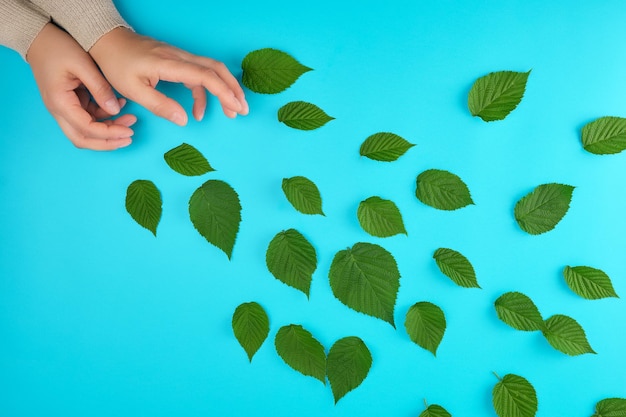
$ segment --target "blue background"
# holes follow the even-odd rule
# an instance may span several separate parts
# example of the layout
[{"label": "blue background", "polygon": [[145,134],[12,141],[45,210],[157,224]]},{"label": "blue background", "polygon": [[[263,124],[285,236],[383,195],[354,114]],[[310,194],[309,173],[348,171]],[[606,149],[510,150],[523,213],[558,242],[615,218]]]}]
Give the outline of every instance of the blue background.
[{"label": "blue background", "polygon": [[[0,170],[0,416],[204,416],[208,415],[337,416],[418,416],[425,400],[442,405],[455,416],[494,416],[490,393],[497,380],[492,373],[524,375],[537,389],[540,416],[589,416],[598,399],[626,396],[626,304],[620,299],[584,300],[569,291],[560,273],[565,265],[588,265],[607,271],[619,295],[626,296],[625,236],[626,154],[598,156],[584,152],[580,143],[580,127],[601,116],[626,116],[626,24],[622,1],[401,1],[231,2],[118,0],[116,6],[137,31],[223,61],[239,78],[241,61],[247,52],[267,46],[285,50],[313,69],[288,90],[274,97],[247,92],[251,115],[228,120],[214,99],[204,121],[179,128],[131,104],[129,110],[139,115],[134,144],[125,150],[102,153],[74,149],[43,106],[28,66],[11,50],[0,49],[1,139]],[[385,322],[351,311],[332,296],[327,277],[333,254],[360,241],[378,243],[395,255],[402,275],[395,316],[397,331]],[[328,349],[338,338],[356,334],[370,347],[374,362],[366,381],[334,406],[330,388],[289,368],[276,354],[272,339],[281,325],[302,324]],[[493,300],[508,290],[529,294],[545,317],[566,313],[582,324],[597,355],[567,356],[551,348],[539,333],[518,332],[496,319]],[[243,220],[231,260],[196,233],[188,219],[187,202],[193,191],[207,179],[222,179],[240,193]],[[265,248],[276,232],[295,227],[315,245],[320,263],[313,277],[310,299],[273,278],[264,265]],[[503,121],[487,123],[470,116],[465,102],[474,79],[494,70],[532,71],[523,102]],[[539,184],[557,182],[576,186],[570,210],[555,230],[537,237],[520,231],[512,215],[515,202]],[[414,197],[416,175],[429,168],[451,170],[468,184],[476,205],[453,212],[437,211]],[[402,326],[407,309],[417,301],[433,301],[445,311],[448,327],[436,358],[410,341]],[[355,215],[359,201],[374,195],[395,201],[402,213],[409,234],[383,239],[371,237],[361,230]],[[270,314],[270,336],[250,363],[231,332],[231,315],[240,302],[258,301]],[[157,238],[134,222],[124,209],[125,188],[136,179],[152,179],[161,190],[164,210]],[[301,215],[291,207],[280,190],[281,178],[304,174],[321,189],[326,217]],[[315,103],[337,119],[317,131],[292,130],[276,121],[276,109],[294,99]],[[451,247],[465,254],[474,265],[482,290],[458,288],[438,271],[431,254],[439,247]],[[417,145],[393,164],[360,158],[358,148],[367,135],[391,130]],[[217,171],[198,178],[183,177],[168,168],[161,155],[184,141],[201,150]],[[183,87],[167,85],[162,88],[190,109],[191,96]]]}]

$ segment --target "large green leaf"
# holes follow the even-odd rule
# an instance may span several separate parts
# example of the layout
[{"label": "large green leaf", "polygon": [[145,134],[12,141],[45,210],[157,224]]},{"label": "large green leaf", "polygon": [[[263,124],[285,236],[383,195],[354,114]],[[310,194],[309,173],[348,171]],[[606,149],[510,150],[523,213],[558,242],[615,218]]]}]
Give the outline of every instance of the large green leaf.
[{"label": "large green leaf", "polygon": [[335,118],[325,113],[322,109],[315,105],[304,101],[297,101],[288,103],[281,107],[278,111],[278,120],[288,126],[300,130],[313,130],[321,127]]},{"label": "large green leaf", "polygon": [[615,154],[623,151],[626,147],[626,118],[614,117],[602,117],[585,125],[582,130],[582,142],[584,149],[591,153],[598,154]]},{"label": "large green leaf", "polygon": [[443,311],[437,306],[429,302],[418,302],[409,308],[406,317],[405,324],[405,328],[411,340],[423,348],[429,351],[436,356],[436,352],[444,335],[446,327],[446,320]]},{"label": "large green leaf", "polygon": [[551,183],[537,186],[533,191],[525,196],[516,203],[514,210],[514,216],[521,229],[532,235],[538,235],[552,230],[558,224],[568,211],[570,204],[574,187],[569,185]]},{"label": "large green leaf", "polygon": [[609,398],[601,400],[597,403],[595,409],[595,413],[590,417],[626,417],[626,399],[622,398]]},{"label": "large green leaf", "polygon": [[362,340],[357,337],[353,336],[343,338],[339,340],[330,348],[327,359],[327,366],[326,373],[328,377],[336,404],[339,400],[349,392],[358,387],[366,377],[372,364],[372,359],[370,351]]},{"label": "large green leaf", "polygon": [[184,143],[163,154],[167,164],[175,171],[183,175],[190,176],[198,176],[214,170],[204,156],[194,147],[188,144]]},{"label": "large green leaf", "polygon": [[295,370],[305,375],[313,377],[326,384],[326,357],[325,350],[322,344],[313,337],[311,333],[299,325],[292,324],[280,328],[275,337],[275,344],[276,350],[280,357],[291,367]]},{"label": "large green leaf", "polygon": [[422,413],[420,413],[419,417],[451,417],[451,414],[446,410],[442,407],[440,405],[432,404],[427,407]]},{"label": "large green leaf", "polygon": [[589,353],[596,353],[590,345],[586,337],[584,330],[577,321],[570,317],[563,315],[554,315],[545,321],[545,327],[543,334],[552,347],[568,355],[573,356]]},{"label": "large green leaf", "polygon": [[232,318],[232,328],[236,338],[247,354],[250,362],[255,354],[266,339],[269,332],[269,319],[264,309],[257,302],[248,302],[238,306],[235,311]]},{"label": "large green leaf", "polygon": [[241,207],[238,195],[230,185],[220,180],[208,180],[194,192],[189,201],[189,213],[191,221],[198,232],[209,242],[225,252],[230,260],[233,248],[238,232],[241,219]]},{"label": "large green leaf", "polygon": [[368,243],[356,243],[353,247],[338,252],[333,259],[329,273],[330,285],[336,298],[349,307],[357,311],[382,319],[395,327],[394,318],[394,312],[400,276],[396,262],[392,255],[383,248],[377,245]]},{"label": "large green leaf", "polygon": [[392,201],[383,199],[379,197],[375,196],[367,199],[361,202],[357,210],[357,217],[362,228],[368,233],[374,236],[381,237],[387,237],[402,233],[407,234],[400,211]]},{"label": "large green leaf", "polygon": [[511,111],[515,109],[520,102],[524,94],[527,81],[530,71],[526,72],[499,71],[490,73],[476,80],[469,93],[468,100],[468,106],[470,111],[473,116],[478,116],[485,121],[503,120]]},{"label": "large green leaf", "polygon": [[425,204],[438,209],[445,210],[455,210],[469,205],[474,204],[467,186],[458,176],[447,171],[435,169],[430,169],[419,174],[416,181],[417,186],[416,193],[417,198]]},{"label": "large green leaf", "polygon": [[528,331],[544,330],[544,324],[543,319],[538,309],[532,300],[527,296],[519,292],[508,292],[499,297],[494,303],[497,314],[500,320],[517,330]]},{"label": "large green leaf", "polygon": [[153,182],[148,180],[136,180],[131,183],[127,189],[125,206],[127,211],[136,222],[143,227],[149,230],[156,236],[157,227],[160,221],[162,213],[162,201],[160,192]]},{"label": "large green leaf", "polygon": [[494,387],[492,393],[493,405],[496,412],[499,417],[534,417],[537,411],[538,403],[535,389],[526,379],[520,376],[512,374],[507,374]]},{"label": "large green leaf", "polygon": [[314,248],[309,242],[301,233],[294,229],[289,229],[279,233],[273,238],[268,247],[266,253],[266,264],[270,272],[279,280],[286,284],[303,292],[308,296],[313,273],[317,267],[317,256]]},{"label": "large green leaf", "polygon": [[478,284],[475,272],[473,266],[465,256],[454,250],[446,248],[439,248],[434,253],[433,257],[442,273],[447,276],[458,285],[467,288],[481,288]]},{"label": "large green leaf", "polygon": [[360,155],[373,160],[388,162],[395,161],[408,150],[415,145],[410,143],[403,138],[393,133],[387,132],[379,132],[368,137],[362,144],[360,148]]},{"label": "large green leaf", "polygon": [[290,55],[282,51],[270,48],[265,48],[248,53],[242,62],[243,75],[242,76],[242,83],[251,90],[258,93],[269,94],[275,94],[283,91],[289,87],[303,74],[313,70],[301,64]]},{"label": "large green leaf", "polygon": [[304,214],[319,214],[324,215],[322,208],[322,199],[318,188],[312,181],[305,177],[301,176],[282,179],[282,189],[287,199],[296,210]]},{"label": "large green leaf", "polygon": [[586,266],[577,266],[575,267],[565,266],[563,273],[565,280],[570,289],[580,296],[587,299],[598,299],[612,297],[618,298],[611,281],[607,274],[601,270]]}]

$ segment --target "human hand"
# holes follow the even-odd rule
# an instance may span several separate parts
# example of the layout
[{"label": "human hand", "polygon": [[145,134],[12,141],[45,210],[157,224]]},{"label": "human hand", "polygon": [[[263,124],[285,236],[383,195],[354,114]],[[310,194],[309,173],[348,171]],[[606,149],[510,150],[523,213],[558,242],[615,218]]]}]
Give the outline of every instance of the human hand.
[{"label": "human hand", "polygon": [[113,120],[108,118],[119,113],[126,101],[116,98],[110,86],[91,58],[72,37],[52,23],[48,23],[37,36],[28,51],[27,60],[31,67],[45,105],[65,134],[76,147],[97,150],[112,150],[129,145],[134,132],[130,127],[136,122],[136,116],[125,115]]},{"label": "human hand", "polygon": [[238,114],[243,115],[248,114],[248,106],[242,89],[236,79],[222,63],[209,58],[194,55],[169,45],[135,33],[128,29],[120,27],[108,32],[96,42],[89,52],[113,87],[122,95],[142,105],[155,114],[182,126],[186,124],[188,119],[186,112],[179,103],[161,93],[155,89],[159,81],[164,81],[181,83],[191,90],[194,102],[192,112],[196,120],[202,120],[207,106],[206,90],[217,97],[226,116],[233,118]]}]

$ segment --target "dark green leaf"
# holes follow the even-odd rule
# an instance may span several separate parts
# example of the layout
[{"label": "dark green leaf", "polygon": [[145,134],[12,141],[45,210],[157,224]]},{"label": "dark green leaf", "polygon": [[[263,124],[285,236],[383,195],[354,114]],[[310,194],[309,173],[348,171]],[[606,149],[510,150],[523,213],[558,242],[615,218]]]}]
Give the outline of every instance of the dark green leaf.
[{"label": "dark green leaf", "polygon": [[402,233],[407,234],[400,211],[392,201],[382,199],[376,196],[362,201],[359,205],[357,212],[357,217],[362,228],[368,233],[374,236],[381,237],[387,237]]},{"label": "dark green leaf", "polygon": [[286,284],[303,292],[308,296],[313,273],[317,267],[317,259],[314,247],[308,242],[304,236],[294,229],[290,229],[279,233],[273,238],[268,247],[266,254],[266,263],[269,270],[276,278]]},{"label": "dark green leaf", "polygon": [[495,302],[495,309],[500,320],[512,327],[518,330],[529,331],[543,330],[544,324],[541,314],[532,300],[524,294],[517,292],[508,292],[499,297]]},{"label": "dark green leaf", "polygon": [[446,327],[446,320],[443,312],[437,305],[427,302],[420,302],[413,305],[408,311],[406,316],[405,325],[406,330],[411,340],[423,348],[429,351],[436,356],[437,349],[444,335]]},{"label": "dark green leaf", "polygon": [[526,379],[520,376],[512,374],[507,374],[494,387],[492,393],[493,405],[496,412],[499,417],[534,417],[537,411],[538,403],[535,389]]},{"label": "dark green leaf", "polygon": [[415,145],[410,143],[403,138],[393,133],[387,132],[381,132],[369,136],[362,144],[360,148],[360,155],[368,158],[374,160],[386,162],[395,161],[408,150]]},{"label": "dark green leaf", "polygon": [[580,266],[572,267],[566,266],[563,272],[567,285],[577,294],[582,297],[588,299],[599,299],[611,297],[618,298],[611,281],[607,274],[601,270],[586,266]]},{"label": "dark green leaf", "polygon": [[479,116],[482,120],[487,121],[502,120],[519,104],[524,94],[527,81],[530,71],[526,72],[499,71],[488,74],[476,80],[469,93],[468,100],[468,106],[470,111],[473,116]]},{"label": "dark green leaf", "polygon": [[417,184],[416,195],[419,200],[425,204],[438,209],[445,210],[455,210],[469,205],[474,204],[467,186],[458,176],[447,171],[435,169],[431,169],[421,173],[417,178]]},{"label": "dark green leaf", "polygon": [[538,235],[552,230],[558,224],[568,211],[571,200],[574,187],[569,185],[551,183],[537,186],[532,192],[528,194],[518,201],[514,209],[514,215],[521,229],[532,235]]},{"label": "dark green leaf", "polygon": [[334,118],[326,114],[322,109],[315,105],[304,101],[289,102],[278,110],[278,120],[290,127],[301,130],[313,130],[321,127]]},{"label": "dark green leaf", "polygon": [[592,417],[626,417],[626,399],[622,398],[609,398],[601,400],[597,403],[595,408],[595,412]]},{"label": "dark green leaf", "polygon": [[160,221],[162,213],[162,204],[161,195],[154,183],[148,180],[136,180],[129,185],[127,189],[126,200],[126,210],[137,223],[143,227],[149,230],[156,236],[157,227]]},{"label": "dark green leaf", "polygon": [[289,87],[303,74],[313,70],[301,64],[290,55],[284,52],[270,48],[265,48],[259,50],[253,51],[246,55],[242,63],[243,74],[242,77],[242,83],[251,90],[258,93],[269,94],[275,94],[283,91]]},{"label": "dark green leaf", "polygon": [[574,356],[589,353],[596,353],[590,345],[587,339],[583,328],[573,318],[563,315],[554,315],[545,321],[545,327],[543,334],[552,347],[568,355]]},{"label": "dark green leaf", "polygon": [[435,252],[433,256],[441,272],[447,276],[458,285],[467,288],[481,288],[478,284],[473,266],[465,256],[455,250],[444,248],[438,248]]},{"label": "dark green leaf", "polygon": [[175,171],[183,175],[190,176],[198,176],[214,170],[204,156],[194,147],[185,143],[184,143],[174,148],[164,154],[164,158],[167,164]]},{"label": "dark green leaf", "polygon": [[264,309],[257,302],[248,302],[238,306],[235,311],[232,318],[232,326],[235,336],[248,355],[250,363],[253,357],[267,337],[269,332],[269,319]]},{"label": "dark green leaf", "polygon": [[593,154],[615,154],[623,151],[626,147],[626,119],[618,117],[602,117],[585,125],[582,130],[582,142],[584,149]]},{"label": "dark green leaf", "polygon": [[292,324],[280,328],[275,337],[275,344],[277,352],[282,359],[291,367],[295,370],[305,375],[314,377],[325,384],[326,366],[326,357],[324,348],[319,341],[314,338],[311,333],[299,325]]},{"label": "dark green leaf", "polygon": [[322,208],[322,199],[318,188],[312,181],[305,177],[300,176],[282,179],[282,188],[285,195],[288,200],[296,210],[304,214],[319,214],[324,215]]},{"label": "dark green leaf", "polygon": [[429,406],[418,416],[421,417],[451,417],[451,414],[447,412],[444,408],[438,405],[434,404]]},{"label": "dark green leaf", "polygon": [[359,337],[352,337],[340,338],[331,348],[328,354],[327,361],[327,368],[326,372],[330,383],[334,398],[335,404],[344,396],[349,392],[358,387],[366,377],[372,364],[372,358],[369,350],[363,341]]}]

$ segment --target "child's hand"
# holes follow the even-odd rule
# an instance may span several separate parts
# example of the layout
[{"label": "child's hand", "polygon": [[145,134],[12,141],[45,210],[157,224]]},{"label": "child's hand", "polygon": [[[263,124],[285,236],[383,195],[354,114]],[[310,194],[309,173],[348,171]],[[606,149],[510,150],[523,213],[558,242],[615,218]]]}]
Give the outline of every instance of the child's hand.
[{"label": "child's hand", "polygon": [[[56,120],[63,131],[76,147],[97,150],[111,150],[130,145],[133,131],[130,127],[136,122],[136,116],[124,115],[114,120],[96,121],[118,114],[126,100],[116,98],[110,86],[91,58],[72,37],[52,23],[48,23],[37,36],[28,51],[27,57],[40,91],[44,104]],[[95,101],[91,101],[90,93]]]},{"label": "child's hand", "polygon": [[153,39],[139,35],[125,28],[116,28],[99,39],[89,52],[113,87],[122,95],[142,105],[155,114],[182,126],[187,123],[187,114],[180,104],[154,89],[160,80],[181,83],[191,90],[194,101],[192,112],[197,121],[204,117],[207,102],[206,89],[220,100],[224,114],[232,118],[238,114],[243,115],[248,114],[248,107],[243,91],[235,78],[222,63],[208,58],[197,56]]}]

